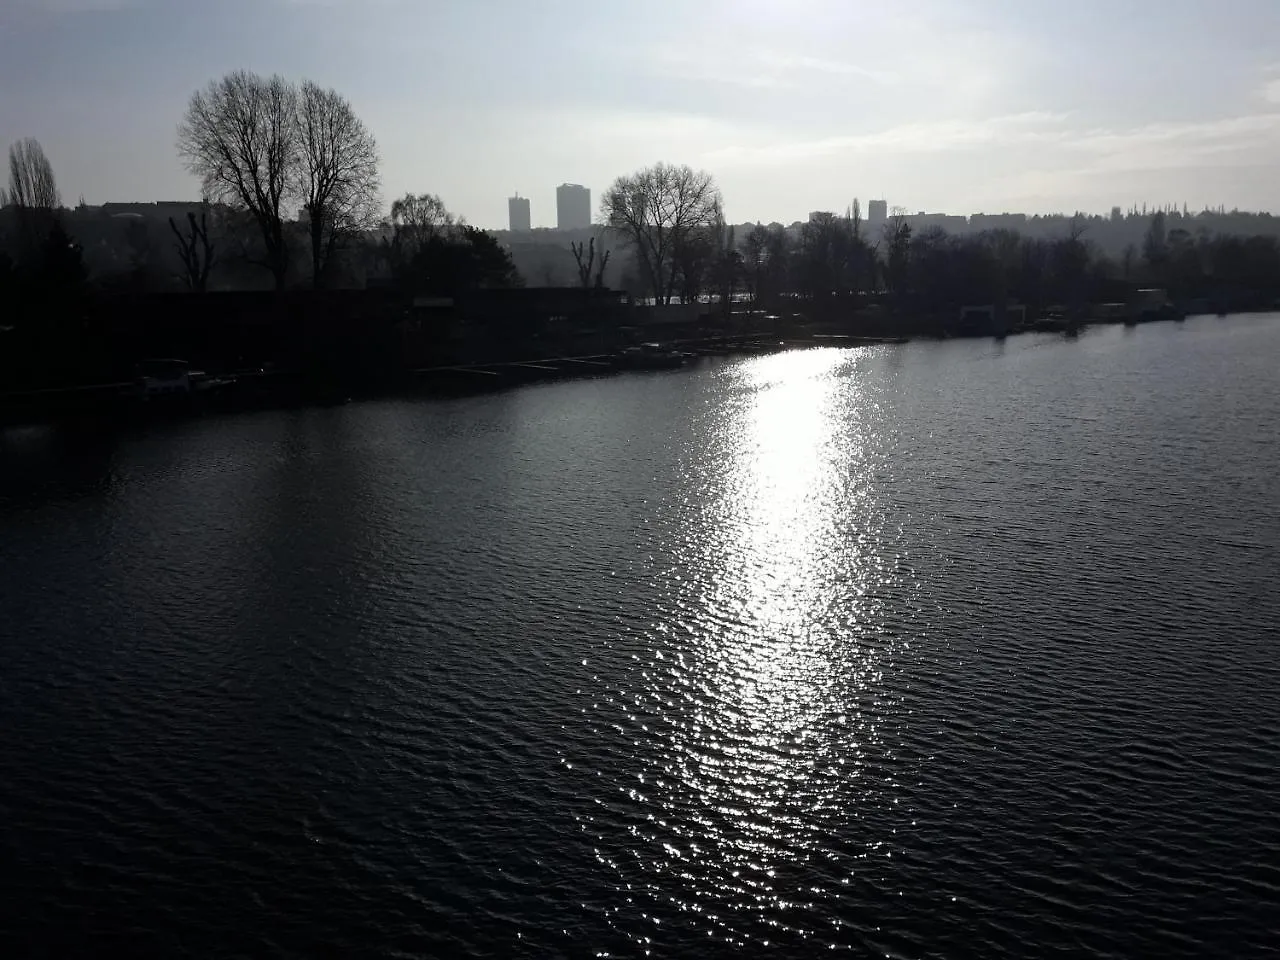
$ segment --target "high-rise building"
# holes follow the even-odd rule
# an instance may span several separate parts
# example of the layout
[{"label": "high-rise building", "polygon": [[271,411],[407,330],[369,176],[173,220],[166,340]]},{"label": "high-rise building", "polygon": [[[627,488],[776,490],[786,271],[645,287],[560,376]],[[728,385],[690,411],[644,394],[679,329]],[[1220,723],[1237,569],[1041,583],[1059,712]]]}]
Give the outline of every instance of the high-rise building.
[{"label": "high-rise building", "polygon": [[591,213],[590,190],[582,185],[565,183],[559,186],[556,191],[557,207],[557,227],[562,230],[577,230],[589,228],[591,224]]},{"label": "high-rise building", "polygon": [[887,220],[887,201],[882,200],[869,200],[867,207],[867,221],[870,226],[875,226],[884,224]]},{"label": "high-rise building", "polygon": [[530,204],[528,198],[521,198],[518,193],[513,197],[509,198],[508,202],[509,216],[509,229],[513,232],[527,232],[531,230],[531,223]]}]

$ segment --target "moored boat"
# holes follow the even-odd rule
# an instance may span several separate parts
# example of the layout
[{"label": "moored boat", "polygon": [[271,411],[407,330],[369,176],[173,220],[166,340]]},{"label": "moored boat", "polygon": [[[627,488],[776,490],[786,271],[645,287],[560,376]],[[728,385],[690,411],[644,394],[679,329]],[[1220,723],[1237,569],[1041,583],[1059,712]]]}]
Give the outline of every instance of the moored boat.
[{"label": "moored boat", "polygon": [[657,343],[648,342],[624,349],[616,358],[616,364],[620,369],[643,370],[655,370],[679,368],[687,363],[691,355]]}]

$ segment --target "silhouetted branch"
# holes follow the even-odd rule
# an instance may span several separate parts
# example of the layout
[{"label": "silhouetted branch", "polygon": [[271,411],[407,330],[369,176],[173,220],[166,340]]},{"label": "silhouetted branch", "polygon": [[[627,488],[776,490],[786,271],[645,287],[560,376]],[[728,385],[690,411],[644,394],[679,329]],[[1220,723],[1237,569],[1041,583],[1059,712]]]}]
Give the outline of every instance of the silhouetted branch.
[{"label": "silhouetted branch", "polygon": [[595,237],[590,237],[587,244],[571,241],[570,248],[576,263],[580,284],[583,289],[601,289],[604,285],[604,276],[612,251],[603,251],[597,266]]},{"label": "silhouetted branch", "polygon": [[193,95],[179,129],[179,149],[190,171],[201,178],[206,196],[251,214],[264,242],[266,266],[270,269],[278,289],[283,287],[289,261],[287,232],[284,224],[285,201],[295,187],[299,160],[298,90],[278,75],[267,78],[242,70],[231,73]]},{"label": "silhouetted branch", "polygon": [[393,257],[404,263],[412,261],[432,240],[448,236],[459,225],[438,195],[426,194],[416,195],[409,193],[393,202],[391,209],[391,224],[393,231],[391,245]]},{"label": "silhouetted branch", "polygon": [[589,251],[584,258],[584,244],[580,241],[570,241],[570,249],[576,263],[580,284],[585,289],[590,286],[590,276],[594,258],[594,238],[591,237]]},{"label": "silhouetted branch", "polygon": [[60,196],[52,168],[39,142],[30,137],[19,141],[11,146],[9,152],[9,180],[8,199],[15,207],[51,211],[58,209],[61,205]]},{"label": "silhouetted branch", "polygon": [[681,273],[685,274],[683,286],[687,292],[694,279],[692,271],[681,271],[676,261],[679,256],[690,268],[698,254],[696,232],[714,222],[721,206],[720,192],[711,174],[688,167],[660,163],[627,176],[619,177],[602,197],[602,219],[635,253],[656,302],[670,303]]},{"label": "silhouetted branch", "polygon": [[52,167],[39,142],[28,137],[12,145],[9,150],[9,184],[6,200],[15,207],[24,249],[24,256],[33,257],[49,236],[56,223],[61,201]]},{"label": "silhouetted branch", "polygon": [[176,247],[184,267],[183,282],[194,292],[204,292],[207,288],[208,277],[214,263],[216,249],[210,238],[208,226],[208,203],[204,203],[198,221],[194,212],[187,212],[187,232],[181,231],[173,218],[169,217],[169,225],[176,238]]},{"label": "silhouetted branch", "polygon": [[613,250],[606,250],[600,260],[595,277],[594,287],[601,290],[604,286],[604,275]]},{"label": "silhouetted branch", "polygon": [[377,224],[379,179],[377,147],[373,137],[355,114],[349,102],[334,90],[325,90],[308,81],[303,83],[299,97],[299,134],[301,159],[298,177],[311,245],[313,285],[319,287],[336,250],[353,236]]}]

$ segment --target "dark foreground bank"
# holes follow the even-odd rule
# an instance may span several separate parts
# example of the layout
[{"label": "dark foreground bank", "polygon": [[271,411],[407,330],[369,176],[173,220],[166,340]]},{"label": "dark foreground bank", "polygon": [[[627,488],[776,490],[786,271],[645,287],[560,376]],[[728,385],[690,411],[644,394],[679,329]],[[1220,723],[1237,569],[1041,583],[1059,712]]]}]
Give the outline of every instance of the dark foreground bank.
[{"label": "dark foreground bank", "polygon": [[[411,298],[386,290],[278,294],[136,295],[89,300],[81,312],[52,315],[43,323],[0,329],[0,421],[25,422],[87,415],[123,419],[341,402],[350,398],[419,393],[454,396],[536,381],[594,376],[618,370],[671,368],[701,356],[768,351],[806,345],[899,341],[914,337],[1001,337],[1028,331],[1076,334],[1087,325],[1184,318],[1187,308],[1206,309],[1203,303],[1173,304],[1159,291],[1146,291],[1135,302],[1071,308],[1055,306],[1032,312],[1020,305],[980,305],[949,313],[899,313],[874,300],[791,301],[775,311],[745,305],[687,304],[658,307],[637,305],[615,291],[574,289],[493,290],[457,298]],[[182,368],[171,375],[150,368]]]}]

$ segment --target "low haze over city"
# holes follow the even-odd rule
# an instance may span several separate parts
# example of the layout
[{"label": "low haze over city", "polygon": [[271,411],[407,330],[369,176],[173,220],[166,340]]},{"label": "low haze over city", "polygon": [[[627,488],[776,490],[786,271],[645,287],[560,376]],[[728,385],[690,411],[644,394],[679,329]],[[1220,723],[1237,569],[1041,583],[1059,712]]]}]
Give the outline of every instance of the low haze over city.
[{"label": "low haze over city", "polygon": [[928,0],[905,7],[842,0],[654,2],[641,5],[495,2],[482,3],[330,0],[228,0],[217,4],[153,0],[6,0],[0,20],[0,149],[23,136],[39,139],[55,166],[66,203],[197,198],[200,189],[174,150],[175,130],[191,92],[233,68],[308,78],[343,91],[378,140],[385,198],[430,190],[469,222],[488,229],[507,226],[510,196],[529,198],[532,228],[556,226],[556,185],[579,182],[599,196],[614,177],[669,157],[715,173],[730,221],[794,222],[815,209],[840,209],[854,196],[950,214],[1111,210],[1117,203],[1270,210],[1280,205],[1274,161],[1280,150],[1280,6],[1272,1],[1027,4],[1001,0]]}]

